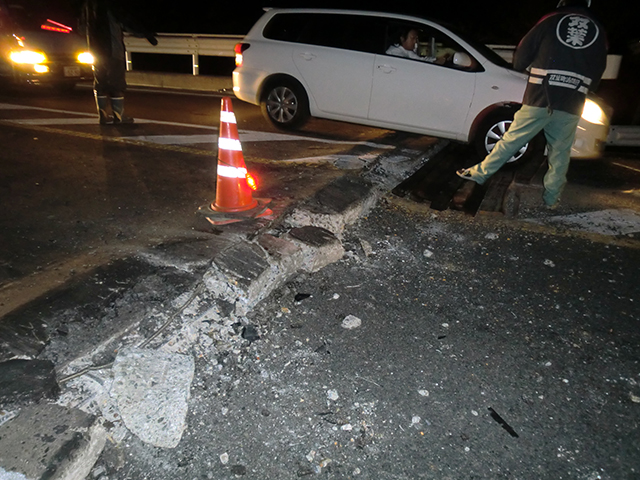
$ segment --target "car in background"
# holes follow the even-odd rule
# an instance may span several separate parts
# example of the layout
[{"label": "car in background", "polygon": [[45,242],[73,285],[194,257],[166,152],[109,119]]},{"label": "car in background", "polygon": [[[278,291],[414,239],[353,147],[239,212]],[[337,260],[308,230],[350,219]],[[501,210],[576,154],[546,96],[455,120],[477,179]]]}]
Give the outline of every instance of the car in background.
[{"label": "car in background", "polygon": [[[268,9],[236,47],[236,67],[232,75],[234,93],[241,100],[261,106],[264,116],[277,127],[287,129],[298,128],[311,116],[433,136],[474,144],[479,156],[484,158],[512,123],[514,113],[520,108],[528,76],[516,71],[493,50],[441,24],[421,17],[381,12],[319,9],[304,9]],[[571,151],[574,158],[598,158],[602,153],[609,129],[609,108],[595,97],[588,97]],[[419,40],[416,52],[425,59],[403,58],[387,54],[387,49],[398,42],[398,33],[412,28],[418,32]],[[526,145],[510,161],[519,160],[533,145]],[[437,62],[425,61],[427,57],[437,57]]]},{"label": "car in background", "polygon": [[63,4],[57,5],[54,0],[0,0],[0,79],[13,85],[50,85],[60,89],[71,89],[80,81],[92,79],[92,68],[93,58],[88,51],[85,38],[78,34],[75,27],[77,21],[74,15]]}]

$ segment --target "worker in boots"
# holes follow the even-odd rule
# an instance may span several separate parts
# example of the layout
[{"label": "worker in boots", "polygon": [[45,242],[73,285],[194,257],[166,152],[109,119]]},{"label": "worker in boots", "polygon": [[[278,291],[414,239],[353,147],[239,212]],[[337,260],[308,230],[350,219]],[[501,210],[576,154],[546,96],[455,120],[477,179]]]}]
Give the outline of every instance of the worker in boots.
[{"label": "worker in boots", "polygon": [[126,70],[126,61],[123,31],[140,38],[145,38],[154,46],[158,44],[155,34],[144,29],[120,4],[117,0],[86,0],[83,7],[81,22],[81,26],[86,34],[89,49],[94,57],[93,71],[94,75],[94,94],[101,125],[134,123],[134,119],[124,114],[124,97],[127,85],[125,76]]}]

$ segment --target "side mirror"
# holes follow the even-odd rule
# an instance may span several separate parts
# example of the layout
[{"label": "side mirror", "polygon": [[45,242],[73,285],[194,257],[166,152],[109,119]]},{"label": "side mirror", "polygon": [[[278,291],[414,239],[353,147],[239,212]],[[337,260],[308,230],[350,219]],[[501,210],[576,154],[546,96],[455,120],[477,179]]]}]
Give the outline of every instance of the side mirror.
[{"label": "side mirror", "polygon": [[467,54],[463,52],[456,52],[453,57],[453,64],[459,67],[466,68],[467,68],[472,66],[472,61],[471,57]]}]

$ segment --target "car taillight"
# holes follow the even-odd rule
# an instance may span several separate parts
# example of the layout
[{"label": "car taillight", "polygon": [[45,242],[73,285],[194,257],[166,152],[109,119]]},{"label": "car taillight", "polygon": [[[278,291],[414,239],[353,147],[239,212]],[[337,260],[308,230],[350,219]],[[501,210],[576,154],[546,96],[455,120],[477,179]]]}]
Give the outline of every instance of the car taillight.
[{"label": "car taillight", "polygon": [[238,67],[242,66],[243,60],[243,52],[249,48],[251,44],[245,43],[239,43],[234,46],[235,57],[235,65]]}]

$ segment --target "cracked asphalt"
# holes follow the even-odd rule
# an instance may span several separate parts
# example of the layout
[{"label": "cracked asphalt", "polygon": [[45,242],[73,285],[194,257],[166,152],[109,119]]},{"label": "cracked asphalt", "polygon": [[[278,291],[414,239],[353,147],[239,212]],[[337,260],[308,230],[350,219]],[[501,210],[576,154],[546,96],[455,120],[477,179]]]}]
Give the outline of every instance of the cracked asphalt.
[{"label": "cracked asphalt", "polygon": [[[130,434],[119,444],[108,442],[91,475],[98,479],[278,479],[313,478],[389,479],[531,478],[552,479],[628,479],[640,477],[640,373],[638,353],[639,245],[634,237],[576,236],[559,228],[534,226],[525,222],[466,217],[455,212],[435,213],[425,207],[389,197],[345,233],[343,240],[347,253],[342,260],[315,273],[300,275],[262,302],[247,318],[260,337],[244,339],[237,324],[226,339],[215,339],[213,348],[198,351],[186,428],[178,448],[165,449],[149,446]],[[349,314],[361,320],[354,325],[342,323]]]}]

